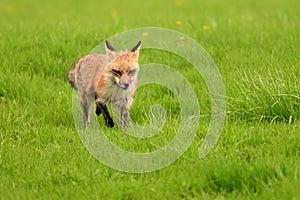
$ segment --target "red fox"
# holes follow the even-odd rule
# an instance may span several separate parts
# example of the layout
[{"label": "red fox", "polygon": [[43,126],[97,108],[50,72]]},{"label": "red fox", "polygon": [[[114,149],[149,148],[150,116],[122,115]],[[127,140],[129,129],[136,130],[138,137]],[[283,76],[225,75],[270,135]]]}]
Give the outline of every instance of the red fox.
[{"label": "red fox", "polygon": [[98,116],[102,113],[108,127],[114,127],[114,122],[109,113],[107,107],[109,105],[120,108],[120,125],[122,129],[128,126],[129,116],[129,110],[132,104],[137,86],[137,80],[139,69],[138,59],[139,57],[139,50],[141,46],[141,40],[129,51],[121,51],[117,52],[108,41],[105,40],[106,54],[92,54],[79,58],[72,68],[68,72],[67,77],[71,86],[77,91],[83,110],[83,117],[84,127],[88,126],[90,122],[90,109],[93,102],[96,102],[96,113]]}]

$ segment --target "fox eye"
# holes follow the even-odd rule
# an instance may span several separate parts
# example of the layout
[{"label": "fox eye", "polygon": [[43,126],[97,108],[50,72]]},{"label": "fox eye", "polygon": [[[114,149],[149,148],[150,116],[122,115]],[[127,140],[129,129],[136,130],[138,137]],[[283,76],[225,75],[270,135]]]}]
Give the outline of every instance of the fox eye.
[{"label": "fox eye", "polygon": [[121,71],[113,69],[112,68],[112,72],[116,75],[121,76]]},{"label": "fox eye", "polygon": [[136,71],[137,70],[129,70],[128,73],[128,75],[134,75]]}]

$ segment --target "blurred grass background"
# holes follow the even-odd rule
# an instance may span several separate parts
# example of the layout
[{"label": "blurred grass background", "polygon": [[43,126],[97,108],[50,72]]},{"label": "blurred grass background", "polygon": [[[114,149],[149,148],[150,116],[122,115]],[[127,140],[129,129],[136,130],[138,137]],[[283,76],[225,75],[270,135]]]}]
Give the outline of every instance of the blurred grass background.
[{"label": "blurred grass background", "polygon": [[[217,0],[209,1],[170,0],[164,1],[71,1],[33,1],[25,0],[5,1],[0,2],[0,176],[0,198],[5,199],[57,199],[74,198],[109,199],[220,199],[225,198],[248,199],[297,199],[299,195],[298,187],[299,183],[300,127],[299,123],[300,113],[300,69],[299,65],[300,45],[299,37],[300,33],[300,4],[298,0],[224,1]],[[147,26],[155,26],[169,28],[185,33],[200,43],[208,52],[220,70],[226,88],[227,98],[227,120],[220,139],[213,151],[203,160],[198,159],[198,149],[207,130],[210,111],[210,102],[206,87],[200,77],[196,77],[192,70],[185,70],[187,63],[167,53],[151,51],[142,51],[140,62],[146,63],[154,59],[158,62],[169,64],[181,72],[192,82],[199,98],[203,119],[194,142],[185,154],[171,166],[156,172],[145,174],[128,174],[116,171],[105,166],[91,156],[83,146],[76,132],[72,114],[72,90],[67,83],[66,74],[77,58],[87,54],[97,45],[105,39],[124,30]],[[163,89],[151,86],[139,89],[132,111],[133,118],[139,119],[142,124],[147,122],[147,108],[155,102],[163,102],[171,113],[170,122],[178,112],[176,100]],[[123,147],[135,150],[148,151],[169,141],[173,136],[173,124],[166,125],[166,130],[149,141],[140,141],[134,140],[115,129],[105,129],[111,140]],[[137,142],[138,145],[131,146],[131,142]],[[102,117],[98,120],[103,124]]]}]

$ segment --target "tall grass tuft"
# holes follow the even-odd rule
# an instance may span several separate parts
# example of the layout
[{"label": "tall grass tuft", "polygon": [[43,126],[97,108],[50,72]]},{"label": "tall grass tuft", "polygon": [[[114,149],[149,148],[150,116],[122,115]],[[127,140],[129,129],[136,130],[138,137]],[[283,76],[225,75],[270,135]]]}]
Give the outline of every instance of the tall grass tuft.
[{"label": "tall grass tuft", "polygon": [[232,115],[236,118],[252,121],[253,120],[272,122],[280,122],[289,123],[300,119],[300,80],[297,73],[275,70],[269,70],[265,73],[249,72],[239,72],[238,77],[235,81],[235,87],[237,96],[228,97],[228,104],[229,116]]}]

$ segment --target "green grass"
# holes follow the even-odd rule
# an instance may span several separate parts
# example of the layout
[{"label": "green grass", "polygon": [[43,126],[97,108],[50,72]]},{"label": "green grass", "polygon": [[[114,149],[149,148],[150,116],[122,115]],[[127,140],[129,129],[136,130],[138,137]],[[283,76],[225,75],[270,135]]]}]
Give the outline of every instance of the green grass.
[{"label": "green grass", "polygon": [[[298,0],[224,1],[215,0],[211,1],[108,1],[100,3],[96,1],[44,1],[38,2],[17,0],[15,1],[1,1],[0,6],[0,189],[0,199],[200,199],[298,199],[300,195],[299,189],[300,179],[300,40],[300,4]],[[206,158],[199,160],[198,150],[208,129],[210,114],[210,99],[204,81],[181,59],[168,53],[154,50],[142,50],[140,60],[142,64],[151,62],[164,63],[173,67],[182,74],[191,82],[198,96],[201,109],[201,122],[195,139],[189,149],[172,165],[154,172],[142,174],[134,174],[119,172],[104,165],[90,155],[83,145],[75,128],[72,112],[72,91],[66,79],[66,74],[77,58],[87,54],[98,44],[107,38],[117,33],[134,28],[148,26],[160,26],[183,32],[198,41],[207,51],[218,66],[225,85],[227,98],[227,113],[225,125],[218,143]],[[110,129],[104,128],[106,134],[115,143],[125,149],[137,152],[149,152],[166,145],[174,136],[178,121],[179,106],[176,98],[164,88],[153,86],[146,86],[138,90],[131,116],[142,125],[149,122],[148,110],[151,105],[159,103],[164,106],[168,113],[166,125],[163,130],[152,138],[140,140],[121,133],[118,128]],[[104,125],[103,119],[99,117],[99,124]],[[182,25],[175,24],[177,20],[182,20]]]}]

